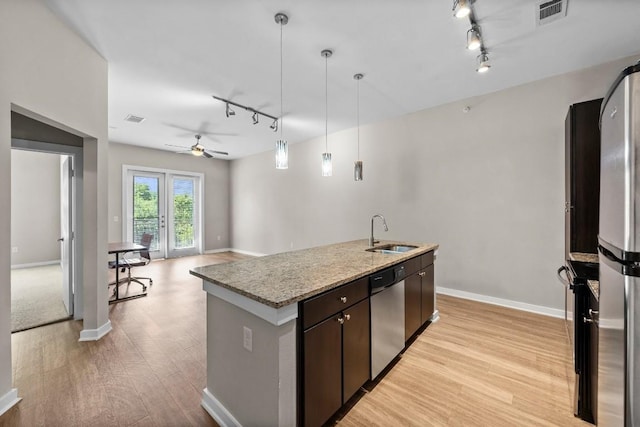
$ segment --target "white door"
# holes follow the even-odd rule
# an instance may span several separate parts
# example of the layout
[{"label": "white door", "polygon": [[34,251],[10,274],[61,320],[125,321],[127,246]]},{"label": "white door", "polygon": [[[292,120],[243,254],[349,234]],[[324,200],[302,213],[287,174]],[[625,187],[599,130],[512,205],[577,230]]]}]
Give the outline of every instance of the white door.
[{"label": "white door", "polygon": [[72,261],[73,257],[73,179],[73,166],[72,157],[61,155],[61,162],[60,184],[61,227],[60,225],[61,235],[59,239],[61,248],[62,288],[61,290],[63,302],[68,314],[73,316],[73,265]]},{"label": "white door", "polygon": [[126,240],[135,242],[139,242],[143,233],[151,233],[153,237],[150,253],[153,259],[162,258],[170,258],[201,253],[201,228],[200,201],[201,193],[200,176],[194,175],[165,172],[147,171],[128,169],[126,173],[125,203],[126,217]]}]

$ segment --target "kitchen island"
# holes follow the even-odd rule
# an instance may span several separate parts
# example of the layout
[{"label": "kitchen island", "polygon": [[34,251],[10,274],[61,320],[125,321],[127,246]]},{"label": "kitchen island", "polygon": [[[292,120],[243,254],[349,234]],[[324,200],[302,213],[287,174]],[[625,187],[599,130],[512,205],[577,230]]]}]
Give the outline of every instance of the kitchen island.
[{"label": "kitchen island", "polygon": [[[299,423],[297,409],[300,404],[298,393],[300,366],[300,335],[299,313],[305,301],[356,281],[366,281],[369,275],[437,250],[438,244],[411,244],[416,247],[402,253],[368,251],[368,243],[365,239],[227,263],[195,268],[190,273],[203,279],[203,288],[207,293],[207,382],[203,394],[202,406],[220,425],[266,425],[293,426]],[[398,242],[380,242],[376,247],[382,246]]]}]

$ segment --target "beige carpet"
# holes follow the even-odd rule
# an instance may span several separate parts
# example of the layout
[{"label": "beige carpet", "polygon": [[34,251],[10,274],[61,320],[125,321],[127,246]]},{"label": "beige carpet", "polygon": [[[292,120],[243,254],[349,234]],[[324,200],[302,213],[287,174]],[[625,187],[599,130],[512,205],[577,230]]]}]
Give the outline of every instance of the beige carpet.
[{"label": "beige carpet", "polygon": [[69,316],[64,306],[61,293],[62,281],[62,274],[60,264],[11,270],[11,324],[12,332],[18,331],[63,319]]}]

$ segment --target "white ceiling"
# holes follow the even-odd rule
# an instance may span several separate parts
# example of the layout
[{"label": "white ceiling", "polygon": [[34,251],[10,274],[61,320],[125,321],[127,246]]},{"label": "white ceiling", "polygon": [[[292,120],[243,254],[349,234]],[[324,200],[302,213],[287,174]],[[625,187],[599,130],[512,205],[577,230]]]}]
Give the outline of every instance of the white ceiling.
[{"label": "white ceiling", "polygon": [[[276,12],[286,12],[290,22],[283,28],[284,50],[284,137],[292,144],[325,134],[325,60],[319,53],[327,47],[335,51],[328,61],[328,133],[356,126],[356,73],[366,74],[360,84],[361,124],[378,121],[640,53],[640,34],[637,20],[640,15],[639,0],[569,0],[567,17],[537,28],[535,20],[537,0],[476,0],[474,8],[493,67],[484,76],[474,72],[477,53],[465,50],[468,21],[451,17],[452,0],[232,0],[45,0],[51,9],[93,46],[109,62],[109,139],[114,142],[164,149],[170,144],[191,146],[196,133],[204,133],[203,144],[209,149],[229,152],[229,160],[272,149],[277,138],[266,119],[253,126],[250,113],[237,108],[235,117],[225,118],[224,104],[211,98],[213,94],[279,117],[280,113],[280,26],[273,20]],[[138,125],[123,120],[130,113],[147,119]]]}]

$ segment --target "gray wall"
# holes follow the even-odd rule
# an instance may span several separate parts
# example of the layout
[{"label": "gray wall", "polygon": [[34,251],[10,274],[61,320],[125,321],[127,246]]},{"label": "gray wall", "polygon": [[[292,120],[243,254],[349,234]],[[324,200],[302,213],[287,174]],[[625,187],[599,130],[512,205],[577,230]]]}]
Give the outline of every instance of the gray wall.
[{"label": "gray wall", "polygon": [[[173,153],[168,151],[151,149],[115,143],[109,143],[109,241],[122,241],[122,168],[124,164],[129,165],[201,173],[205,174],[204,185],[204,251],[229,247],[229,161],[216,159],[197,158],[192,156]],[[113,221],[115,216],[119,218],[118,222]]]},{"label": "gray wall", "polygon": [[60,155],[13,149],[11,153],[11,248],[17,247],[18,252],[11,254],[11,266],[17,265],[48,262],[60,260],[60,244],[57,240],[60,236]]},{"label": "gray wall", "polygon": [[108,329],[108,304],[106,260],[107,236],[106,230],[107,144],[107,62],[57,18],[40,0],[2,0],[0,4],[0,128],[0,245],[0,412],[15,401],[15,391],[12,387],[10,303],[11,177],[11,110],[16,111],[83,137],[84,178],[82,275],[84,319],[82,332]]},{"label": "gray wall", "polygon": [[[563,291],[555,276],[555,270],[563,263],[564,227],[564,121],[569,104],[601,97],[622,67],[636,62],[634,57],[461,101],[361,127],[361,157],[364,162],[364,182],[353,182],[353,162],[356,157],[356,131],[352,129],[329,135],[329,148],[334,158],[334,177],[321,178],[320,161],[324,146],[324,137],[290,146],[289,170],[274,169],[272,151],[235,161],[231,164],[232,200],[232,243],[234,248],[255,252],[270,253],[368,237],[371,215],[378,213],[386,216],[390,232],[384,233],[379,223],[375,225],[377,238],[440,243],[436,272],[436,286],[555,309],[564,309]],[[468,113],[462,112],[465,106],[472,107]]]}]

